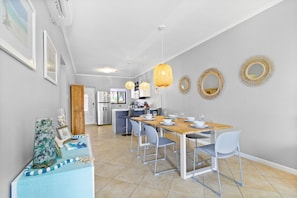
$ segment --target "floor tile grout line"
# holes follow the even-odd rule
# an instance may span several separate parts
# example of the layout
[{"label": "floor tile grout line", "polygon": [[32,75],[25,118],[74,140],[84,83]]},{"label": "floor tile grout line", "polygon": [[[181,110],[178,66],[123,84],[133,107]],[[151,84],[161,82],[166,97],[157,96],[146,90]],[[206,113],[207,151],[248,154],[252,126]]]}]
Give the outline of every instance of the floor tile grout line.
[{"label": "floor tile grout line", "polygon": [[[113,133],[111,127],[100,127],[96,126],[91,128],[86,127],[90,137],[91,141],[92,148],[93,154],[95,158],[96,149],[101,146],[106,146],[106,144],[110,144],[114,146],[121,145],[119,149],[124,148],[126,144],[128,149],[126,152],[130,154],[130,138],[129,137],[129,142],[127,139],[118,136]],[[267,183],[267,187],[271,188],[272,191],[268,190],[267,191],[279,196],[284,197],[283,187],[277,185],[285,185],[285,184],[273,182],[275,181],[271,179],[281,179],[284,175],[276,169],[269,167],[265,166],[256,162],[245,159],[242,161],[247,161],[242,164],[243,168],[249,170],[256,169],[258,174],[263,178],[263,182],[266,181]],[[134,190],[130,193],[129,198],[137,196],[137,189],[143,186],[141,184],[145,177],[145,173],[142,177],[141,181],[134,183]],[[245,187],[239,188],[237,185],[237,189],[242,197],[250,190],[251,194],[255,190],[261,190],[261,189]],[[231,170],[234,170],[230,167],[234,166],[233,161],[228,161],[224,165],[234,178],[237,173]],[[173,183],[175,176],[173,178],[170,182],[170,186],[166,191],[166,196],[161,196],[167,198],[172,197],[170,193],[176,190],[173,187]],[[109,185],[112,180],[116,180],[116,176],[112,175],[114,176],[106,178],[110,181],[105,183],[101,186],[99,185],[101,189],[97,192],[103,191],[104,188]],[[208,194],[205,188],[203,188],[203,196],[198,195],[205,198]],[[115,162],[119,164],[119,166],[123,165],[120,159]],[[244,174],[243,179],[250,177],[248,173]],[[103,157],[106,162],[111,162],[108,161],[109,157]],[[128,155],[122,158],[128,157],[132,159],[131,155],[130,155]],[[293,190],[288,195],[292,194],[295,195]],[[297,177],[292,176],[293,181]],[[184,193],[184,191],[175,191],[177,192]],[[104,149],[100,152],[104,153]],[[287,177],[291,179],[291,175]],[[262,192],[265,193],[266,189]],[[97,145],[94,148],[93,145]],[[244,190],[248,190],[246,193]],[[151,188],[154,189],[159,189],[157,188]],[[133,151],[131,154],[135,153]],[[279,189],[283,191],[279,191]],[[116,154],[113,155],[117,156]]]}]

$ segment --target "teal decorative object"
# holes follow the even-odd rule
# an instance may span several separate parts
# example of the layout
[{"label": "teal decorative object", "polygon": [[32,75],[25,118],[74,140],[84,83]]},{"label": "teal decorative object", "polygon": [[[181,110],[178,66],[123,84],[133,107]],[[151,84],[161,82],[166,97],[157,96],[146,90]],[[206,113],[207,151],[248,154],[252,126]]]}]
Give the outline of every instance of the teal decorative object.
[{"label": "teal decorative object", "polygon": [[42,119],[37,119],[35,123],[35,134],[34,149],[33,168],[37,169],[50,167],[51,166],[56,163],[56,159],[57,159],[55,143],[54,136],[55,138],[53,127],[53,123],[52,119],[48,118],[40,118]]}]

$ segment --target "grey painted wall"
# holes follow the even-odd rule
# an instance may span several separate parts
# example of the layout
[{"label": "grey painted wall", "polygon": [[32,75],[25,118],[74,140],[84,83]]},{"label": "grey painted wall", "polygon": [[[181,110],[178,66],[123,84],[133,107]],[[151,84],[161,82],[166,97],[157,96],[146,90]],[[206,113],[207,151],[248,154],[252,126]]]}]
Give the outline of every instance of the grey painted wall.
[{"label": "grey painted wall", "polygon": [[[32,2],[37,11],[36,40],[37,70],[31,70],[8,55],[0,49],[0,88],[1,92],[0,103],[0,156],[1,160],[0,167],[0,197],[10,197],[10,183],[19,173],[33,157],[33,149],[35,118],[42,117],[52,117],[55,121],[57,109],[61,107],[65,108],[69,114],[69,85],[74,83],[74,74],[61,30],[50,22],[46,5],[44,1],[34,0]],[[43,78],[43,30],[47,30],[58,51],[64,58],[66,65],[58,68],[58,83],[56,86]]]}]

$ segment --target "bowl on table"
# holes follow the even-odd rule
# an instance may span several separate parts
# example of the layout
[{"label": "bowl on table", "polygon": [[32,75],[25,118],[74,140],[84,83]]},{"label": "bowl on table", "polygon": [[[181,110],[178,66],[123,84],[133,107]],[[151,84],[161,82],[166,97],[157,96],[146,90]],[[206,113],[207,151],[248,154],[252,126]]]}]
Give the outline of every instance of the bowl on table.
[{"label": "bowl on table", "polygon": [[205,121],[203,120],[197,120],[193,121],[194,125],[197,126],[204,126],[205,125]]},{"label": "bowl on table", "polygon": [[149,120],[152,119],[152,114],[145,114],[145,118]]},{"label": "bowl on table", "polygon": [[163,119],[163,123],[166,124],[171,124],[172,120],[173,119],[167,118],[165,119]]}]

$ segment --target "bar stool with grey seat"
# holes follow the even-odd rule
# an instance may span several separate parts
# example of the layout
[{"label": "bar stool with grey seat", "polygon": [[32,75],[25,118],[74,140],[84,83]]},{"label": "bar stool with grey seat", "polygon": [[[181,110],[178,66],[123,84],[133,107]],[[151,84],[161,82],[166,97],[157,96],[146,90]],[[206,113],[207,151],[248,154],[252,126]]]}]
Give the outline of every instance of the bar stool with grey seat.
[{"label": "bar stool with grey seat", "polygon": [[125,128],[125,133],[121,135],[124,136],[129,136],[132,134],[128,132],[129,128],[129,119],[134,116],[134,109],[130,108],[128,111],[128,112],[127,116],[125,116],[121,117],[125,119],[125,125],[124,130]]}]

